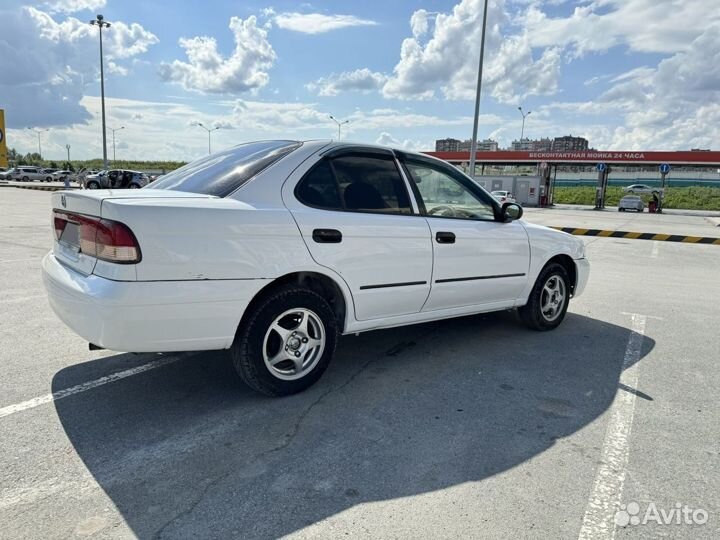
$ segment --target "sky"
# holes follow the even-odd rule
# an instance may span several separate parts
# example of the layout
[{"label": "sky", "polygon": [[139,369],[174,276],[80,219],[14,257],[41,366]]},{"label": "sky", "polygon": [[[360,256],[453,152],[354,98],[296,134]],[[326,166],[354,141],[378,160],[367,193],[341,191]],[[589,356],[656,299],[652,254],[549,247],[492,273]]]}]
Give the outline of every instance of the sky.
[{"label": "sky", "polygon": [[[435,138],[471,138],[484,0],[291,1],[263,0],[185,2],[165,0],[1,0],[0,5],[0,108],[5,109],[8,145],[23,153],[37,150],[38,135],[26,128],[41,130],[44,159],[63,159],[69,143],[73,160],[102,157],[98,30],[87,22],[100,12],[113,26],[103,31],[107,126],[114,128],[117,159],[170,160],[188,161],[207,153],[208,135],[196,123],[219,128],[211,134],[214,151],[252,140],[337,138],[337,126],[328,116],[344,121],[342,139],[432,151]],[[491,137],[505,147],[520,136],[522,118],[518,106],[531,113],[525,124],[526,137],[584,136],[599,150],[673,150],[720,147],[720,6],[717,0],[489,0],[479,138]],[[113,157],[112,134],[108,132],[108,159]]]}]

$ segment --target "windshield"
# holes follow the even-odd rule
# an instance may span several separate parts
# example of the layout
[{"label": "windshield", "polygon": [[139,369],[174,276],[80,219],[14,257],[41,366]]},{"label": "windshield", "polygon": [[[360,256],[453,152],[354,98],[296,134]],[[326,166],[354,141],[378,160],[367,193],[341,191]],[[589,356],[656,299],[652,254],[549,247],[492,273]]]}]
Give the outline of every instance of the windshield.
[{"label": "windshield", "polygon": [[225,197],[236,190],[264,169],[299,147],[303,143],[282,140],[280,141],[264,141],[248,143],[199,159],[166,175],[144,189],[163,189],[188,192]]}]

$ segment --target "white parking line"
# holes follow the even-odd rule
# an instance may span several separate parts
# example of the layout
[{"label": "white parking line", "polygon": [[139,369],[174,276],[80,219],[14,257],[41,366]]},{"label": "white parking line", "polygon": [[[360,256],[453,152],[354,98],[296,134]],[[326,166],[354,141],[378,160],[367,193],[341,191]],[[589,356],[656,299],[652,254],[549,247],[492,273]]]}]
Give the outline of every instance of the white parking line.
[{"label": "white parking line", "polygon": [[[625,469],[629,453],[629,439],[633,420],[636,394],[625,391],[618,391],[610,408],[610,417],[602,449],[602,453],[592,492],[587,505],[579,535],[579,540],[612,540],[615,535],[614,515],[621,499],[626,473]],[[637,362],[640,358],[647,317],[639,314],[632,314],[632,322],[631,333],[625,351],[619,383],[636,389],[638,380],[638,367]]]},{"label": "white parking line", "polygon": [[77,394],[87,391],[100,386],[167,365],[184,357],[184,355],[174,355],[161,358],[140,366],[129,369],[106,376],[49,394],[41,396],[15,404],[0,408],[0,418],[30,409]]},{"label": "white parking line", "polygon": [[651,258],[658,258],[660,243],[660,241],[653,241],[653,244],[651,254]]}]

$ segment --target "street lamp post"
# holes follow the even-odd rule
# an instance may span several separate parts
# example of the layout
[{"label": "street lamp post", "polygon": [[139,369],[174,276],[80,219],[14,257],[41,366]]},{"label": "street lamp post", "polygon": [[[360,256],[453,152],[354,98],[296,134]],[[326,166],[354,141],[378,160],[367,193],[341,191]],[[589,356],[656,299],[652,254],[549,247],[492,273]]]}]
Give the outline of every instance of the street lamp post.
[{"label": "street lamp post", "polygon": [[125,129],[125,126],[121,126],[120,128],[116,128],[108,127],[112,132],[113,155],[113,166],[115,166],[116,157],[115,136],[115,132],[120,130]]},{"label": "street lamp post", "polygon": [[41,138],[41,133],[49,131],[49,129],[43,129],[39,130],[28,127],[29,130],[33,131],[37,134],[38,142],[38,152],[40,161],[42,161],[42,157]]},{"label": "street lamp post", "polygon": [[337,125],[338,129],[338,140],[340,140],[341,136],[341,126],[349,123],[349,119],[341,122],[336,119],[332,114],[328,117],[333,120]]},{"label": "street lamp post", "polygon": [[106,171],[108,167],[107,154],[105,115],[104,77],[102,32],[103,28],[109,28],[111,24],[105,21],[103,15],[98,14],[95,19],[91,20],[90,24],[94,26],[97,25],[99,29],[100,55],[101,94],[102,133],[103,143],[103,160],[104,168]]},{"label": "street lamp post", "polygon": [[484,5],[480,53],[478,72],[474,118],[473,133],[471,144],[470,169],[470,176],[475,178],[475,167],[477,147],[477,138],[479,119],[480,102],[481,94],[482,78],[484,54],[485,41],[488,4],[488,0],[485,0]]},{"label": "street lamp post", "polygon": [[211,154],[211,132],[220,129],[220,125],[213,128],[208,128],[198,121],[195,125],[196,125],[206,130],[208,134],[208,154]]},{"label": "street lamp post", "polygon": [[67,162],[69,166],[70,164],[70,152],[71,146],[70,144],[66,144],[65,147],[67,151]]},{"label": "street lamp post", "polygon": [[522,142],[524,135],[524,129],[525,121],[526,117],[530,115],[532,111],[528,111],[527,113],[524,113],[522,107],[517,107],[520,112],[522,116],[522,124],[520,142],[522,146]]}]

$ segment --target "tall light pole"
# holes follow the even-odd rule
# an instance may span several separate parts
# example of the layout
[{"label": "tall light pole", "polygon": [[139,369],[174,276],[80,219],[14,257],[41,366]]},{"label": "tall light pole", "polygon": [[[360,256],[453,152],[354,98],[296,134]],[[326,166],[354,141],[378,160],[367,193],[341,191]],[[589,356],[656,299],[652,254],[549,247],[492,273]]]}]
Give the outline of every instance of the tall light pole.
[{"label": "tall light pole", "polygon": [[41,135],[43,132],[47,132],[50,130],[48,129],[43,129],[39,130],[29,127],[26,129],[33,131],[37,134],[38,142],[38,152],[40,161],[42,161],[42,156],[41,139]]},{"label": "tall light pole", "polygon": [[112,132],[113,155],[113,164],[115,167],[116,156],[115,149],[115,132],[120,130],[125,129],[125,126],[121,126],[120,128],[116,128],[108,127]]},{"label": "tall light pole", "polygon": [[103,15],[98,14],[95,19],[91,20],[90,24],[99,28],[100,56],[101,93],[102,132],[103,144],[103,160],[104,168],[106,171],[108,167],[107,154],[105,115],[104,79],[103,55],[102,32],[103,28],[109,28],[111,24],[105,21]]},{"label": "tall light pole", "polygon": [[338,140],[340,140],[341,136],[341,126],[349,123],[349,119],[341,122],[336,119],[332,114],[328,117],[333,120],[337,125],[338,129]]},{"label": "tall light pole", "polygon": [[66,144],[65,147],[67,151],[67,159],[68,167],[70,164],[70,152],[71,146],[70,144]]},{"label": "tall light pole", "polygon": [[485,41],[488,3],[488,0],[485,0],[484,5],[482,29],[479,64],[478,71],[476,96],[474,117],[473,134],[471,144],[470,169],[470,176],[475,178],[475,167],[477,147],[477,138],[479,118],[482,78]]},{"label": "tall light pole", "polygon": [[522,116],[522,124],[520,142],[522,146],[522,142],[524,135],[524,129],[525,121],[526,117],[530,115],[532,111],[528,111],[527,113],[524,113],[522,108],[521,106],[517,108],[520,112]]},{"label": "tall light pole", "polygon": [[208,128],[198,121],[195,125],[196,125],[206,130],[208,134],[208,154],[211,154],[211,132],[220,129],[220,125],[213,128]]}]

